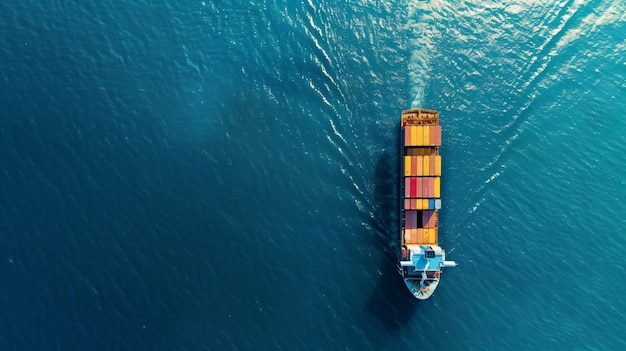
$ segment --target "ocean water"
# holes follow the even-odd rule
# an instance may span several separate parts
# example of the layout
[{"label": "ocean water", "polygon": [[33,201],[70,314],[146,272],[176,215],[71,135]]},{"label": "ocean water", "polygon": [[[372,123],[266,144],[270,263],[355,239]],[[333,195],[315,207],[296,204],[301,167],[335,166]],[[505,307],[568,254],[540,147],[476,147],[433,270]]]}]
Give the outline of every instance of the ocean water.
[{"label": "ocean water", "polygon": [[[626,8],[624,1],[461,1],[170,1],[31,1],[3,1],[0,13],[0,350],[626,350],[626,264],[622,254],[626,246]],[[460,266],[445,271],[434,298],[418,302],[409,294],[396,270],[399,114],[410,106],[439,109],[444,130],[442,202],[440,243]]]}]

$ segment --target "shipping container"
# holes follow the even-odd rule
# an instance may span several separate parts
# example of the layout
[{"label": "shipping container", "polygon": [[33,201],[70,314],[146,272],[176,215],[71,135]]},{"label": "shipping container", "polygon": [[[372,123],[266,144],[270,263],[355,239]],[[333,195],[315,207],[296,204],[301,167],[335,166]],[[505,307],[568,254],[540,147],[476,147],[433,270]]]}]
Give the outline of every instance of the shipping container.
[{"label": "shipping container", "polygon": [[424,197],[423,192],[423,178],[421,177],[417,177],[416,184],[416,196],[414,197],[420,198]]},{"label": "shipping container", "polygon": [[404,180],[404,198],[409,198],[410,196],[410,185],[411,187],[410,180],[412,178],[406,177],[405,177]]},{"label": "shipping container", "polygon": [[411,157],[409,156],[405,156],[404,159],[404,176],[410,176],[411,168]]},{"label": "shipping container", "polygon": [[412,146],[416,146],[417,136],[417,128],[414,127],[416,126],[409,126],[409,133],[411,136],[411,143],[408,145]]},{"label": "shipping container", "polygon": [[422,132],[423,126],[415,126],[416,132],[414,136],[415,136],[415,138],[414,142],[416,146],[422,146],[423,144],[423,130]]},{"label": "shipping container", "polygon": [[425,156],[416,156],[414,160],[416,163],[416,171],[415,175],[418,176],[422,176],[423,174],[423,157]]},{"label": "shipping container", "polygon": [[433,212],[429,210],[424,210],[426,211],[422,211],[422,227],[427,228],[431,227],[430,226],[430,219],[432,215]]},{"label": "shipping container", "polygon": [[430,161],[429,164],[429,175],[431,176],[435,176],[436,174],[436,156],[434,155],[432,155],[428,157]]},{"label": "shipping container", "polygon": [[[428,178],[429,180],[429,198],[435,198],[435,194],[434,183],[435,178],[434,177],[430,177]],[[434,207],[434,202],[433,204],[433,209]]]},{"label": "shipping container", "polygon": [[417,226],[417,211],[413,210],[407,210],[409,211],[405,211],[405,227],[408,228],[416,228]]},{"label": "shipping container", "polygon": [[429,126],[429,145],[431,146],[435,146],[436,144],[436,126]]},{"label": "shipping container", "polygon": [[438,246],[438,228],[439,223],[438,212],[441,208],[441,191],[442,159],[438,152],[442,142],[442,130],[439,124],[439,115],[437,111],[424,109],[410,109],[402,112],[401,126],[404,128],[399,136],[403,139],[401,149],[401,174],[406,178],[400,183],[401,203],[404,207],[400,214],[401,233],[403,246],[400,253],[400,272],[408,288],[415,297],[423,300],[429,298],[438,285],[440,278],[439,273],[442,268],[456,266],[454,261],[446,261],[444,249]]},{"label": "shipping container", "polygon": [[411,126],[406,126],[404,129],[404,145],[405,147],[412,146],[411,141]]},{"label": "shipping container", "polygon": [[436,228],[438,225],[438,211],[434,210],[433,209],[433,213],[429,219],[429,227],[432,228]]},{"label": "shipping container", "polygon": [[417,228],[415,232],[414,243],[417,244],[421,244],[423,241],[423,229],[421,228]]},{"label": "shipping container", "polygon": [[422,238],[421,243],[424,244],[429,244],[429,236],[430,232],[428,228],[427,230],[426,228],[422,230]]}]

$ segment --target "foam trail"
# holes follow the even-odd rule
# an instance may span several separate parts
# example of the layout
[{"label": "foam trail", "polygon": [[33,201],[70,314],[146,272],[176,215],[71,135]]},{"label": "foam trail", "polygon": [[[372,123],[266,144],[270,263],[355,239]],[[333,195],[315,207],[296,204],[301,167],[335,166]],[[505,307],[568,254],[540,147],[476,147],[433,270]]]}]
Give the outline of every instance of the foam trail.
[{"label": "foam trail", "polygon": [[443,6],[441,2],[437,1],[410,1],[408,8],[408,20],[407,30],[410,34],[410,42],[415,49],[411,52],[411,56],[409,62],[409,70],[411,102],[411,108],[423,107],[425,102],[425,92],[429,81],[431,69],[431,61],[435,53],[435,46],[441,36],[441,32],[436,28],[436,23],[440,16],[439,14]]}]

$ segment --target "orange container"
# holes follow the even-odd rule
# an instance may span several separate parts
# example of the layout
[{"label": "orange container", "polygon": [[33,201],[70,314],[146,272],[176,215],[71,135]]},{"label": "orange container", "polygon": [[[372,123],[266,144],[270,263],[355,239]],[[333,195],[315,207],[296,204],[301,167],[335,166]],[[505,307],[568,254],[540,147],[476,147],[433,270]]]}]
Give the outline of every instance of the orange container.
[{"label": "orange container", "polygon": [[429,166],[429,175],[432,176],[436,175],[436,156],[430,156],[429,159],[430,159]]},{"label": "orange container", "polygon": [[434,184],[435,179],[434,177],[430,177],[429,180],[429,198],[433,198],[435,197]]},{"label": "orange container", "polygon": [[437,146],[441,146],[442,142],[442,129],[440,125],[436,125],[438,126],[435,126],[435,145]]},{"label": "orange container", "polygon": [[415,175],[418,176],[422,176],[423,174],[423,157],[425,156],[415,156],[414,162],[415,160],[416,164],[416,171]]},{"label": "orange container", "polygon": [[436,144],[436,126],[429,126],[429,145],[431,146],[435,146]]},{"label": "orange container", "polygon": [[423,229],[417,227],[414,240],[414,243],[419,244],[423,243]]}]

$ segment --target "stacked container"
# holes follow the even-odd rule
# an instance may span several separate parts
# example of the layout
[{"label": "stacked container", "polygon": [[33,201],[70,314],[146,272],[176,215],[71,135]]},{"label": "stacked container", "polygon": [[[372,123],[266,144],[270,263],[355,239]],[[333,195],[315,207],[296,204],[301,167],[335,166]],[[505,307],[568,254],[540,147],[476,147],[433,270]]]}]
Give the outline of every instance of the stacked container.
[{"label": "stacked container", "polygon": [[403,182],[402,186],[403,192],[403,244],[434,245],[438,244],[438,211],[441,207],[441,157],[438,153],[438,149],[441,144],[441,128],[436,119],[436,124],[425,125],[419,124],[405,124],[403,132],[404,141],[403,150]]}]

